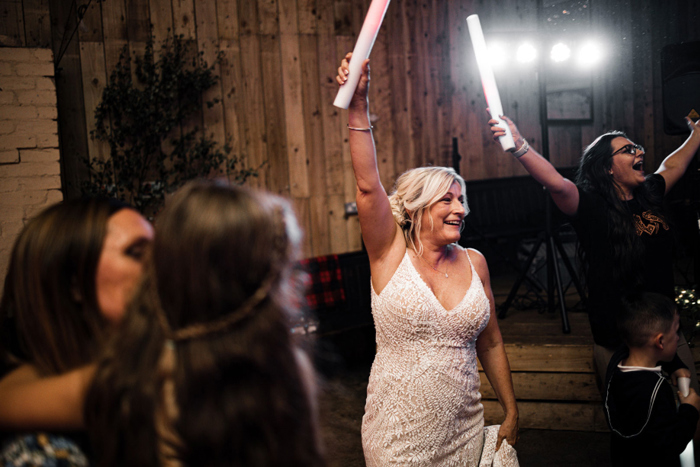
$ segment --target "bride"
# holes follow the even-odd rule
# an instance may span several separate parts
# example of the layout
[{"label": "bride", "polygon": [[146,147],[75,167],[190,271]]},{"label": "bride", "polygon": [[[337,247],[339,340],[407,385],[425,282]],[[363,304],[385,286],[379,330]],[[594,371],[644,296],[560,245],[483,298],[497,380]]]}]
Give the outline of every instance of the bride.
[{"label": "bride", "polygon": [[[477,362],[478,358],[505,412],[505,418],[492,442],[499,447],[504,439],[511,447],[518,438],[518,414],[508,361],[494,311],[494,302],[486,261],[478,251],[458,246],[462,224],[468,212],[464,181],[452,168],[424,167],[410,170],[399,177],[394,194],[387,196],[379,177],[368,108],[369,68],[367,59],[362,66],[362,75],[349,107],[350,150],[357,186],[357,206],[364,241],[370,259],[373,313],[377,335],[377,352],[370,377],[362,426],[362,443],[368,467],[394,465],[454,466],[478,466],[484,447],[484,422]],[[339,66],[337,80],[341,87],[348,77],[350,52]]]}]

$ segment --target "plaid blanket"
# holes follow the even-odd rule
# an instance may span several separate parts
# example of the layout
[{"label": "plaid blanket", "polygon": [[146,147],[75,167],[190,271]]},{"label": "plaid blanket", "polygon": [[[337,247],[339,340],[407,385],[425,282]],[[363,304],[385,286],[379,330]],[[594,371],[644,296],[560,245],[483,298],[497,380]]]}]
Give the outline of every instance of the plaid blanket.
[{"label": "plaid blanket", "polygon": [[323,310],[333,309],[345,303],[345,294],[342,279],[342,274],[339,261],[337,255],[329,255],[302,260],[301,264],[303,268],[309,275],[309,282],[306,297],[307,303],[310,310],[316,312]]}]

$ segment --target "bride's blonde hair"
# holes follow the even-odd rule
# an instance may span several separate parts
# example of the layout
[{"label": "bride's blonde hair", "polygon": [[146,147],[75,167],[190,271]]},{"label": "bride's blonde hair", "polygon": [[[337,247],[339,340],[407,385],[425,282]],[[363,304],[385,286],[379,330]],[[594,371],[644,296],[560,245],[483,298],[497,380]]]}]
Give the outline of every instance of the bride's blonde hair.
[{"label": "bride's blonde hair", "polygon": [[[405,171],[396,181],[394,192],[389,196],[392,212],[396,222],[402,230],[407,246],[412,248],[420,255],[424,249],[420,237],[420,232],[424,212],[441,199],[449,190],[453,183],[457,182],[461,188],[463,196],[462,202],[466,216],[469,212],[466,195],[466,186],[463,178],[451,168],[443,167],[421,167]],[[431,229],[434,228],[431,217]]]}]

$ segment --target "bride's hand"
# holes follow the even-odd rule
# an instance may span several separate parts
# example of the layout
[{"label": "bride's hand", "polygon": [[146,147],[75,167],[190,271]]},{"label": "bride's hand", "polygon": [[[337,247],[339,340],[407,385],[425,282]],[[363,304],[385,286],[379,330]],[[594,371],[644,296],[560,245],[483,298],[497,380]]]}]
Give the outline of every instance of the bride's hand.
[{"label": "bride's hand", "polygon": [[519,434],[518,419],[517,415],[513,417],[507,417],[502,423],[499,430],[498,435],[497,445],[496,449],[499,449],[504,438],[510,446],[514,446],[517,442],[519,438]]},{"label": "bride's hand", "polygon": [[[366,107],[368,102],[368,95],[370,78],[369,59],[366,59],[363,63],[360,71],[361,75],[350,104],[351,107],[364,106]],[[338,75],[336,76],[336,80],[340,86],[343,86],[347,80],[349,73],[349,63],[352,56],[352,52],[348,52],[342,61],[340,66],[338,69]]]}]

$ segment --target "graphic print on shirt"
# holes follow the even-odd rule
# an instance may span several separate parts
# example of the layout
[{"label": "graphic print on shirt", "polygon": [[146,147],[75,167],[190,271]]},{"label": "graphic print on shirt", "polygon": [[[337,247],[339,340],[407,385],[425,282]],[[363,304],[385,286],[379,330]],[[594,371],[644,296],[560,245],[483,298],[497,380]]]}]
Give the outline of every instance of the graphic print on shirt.
[{"label": "graphic print on shirt", "polygon": [[644,211],[641,216],[634,214],[634,221],[637,235],[640,236],[645,233],[651,235],[659,233],[660,229],[669,230],[669,227],[667,223],[663,218],[656,215],[649,211]]}]

